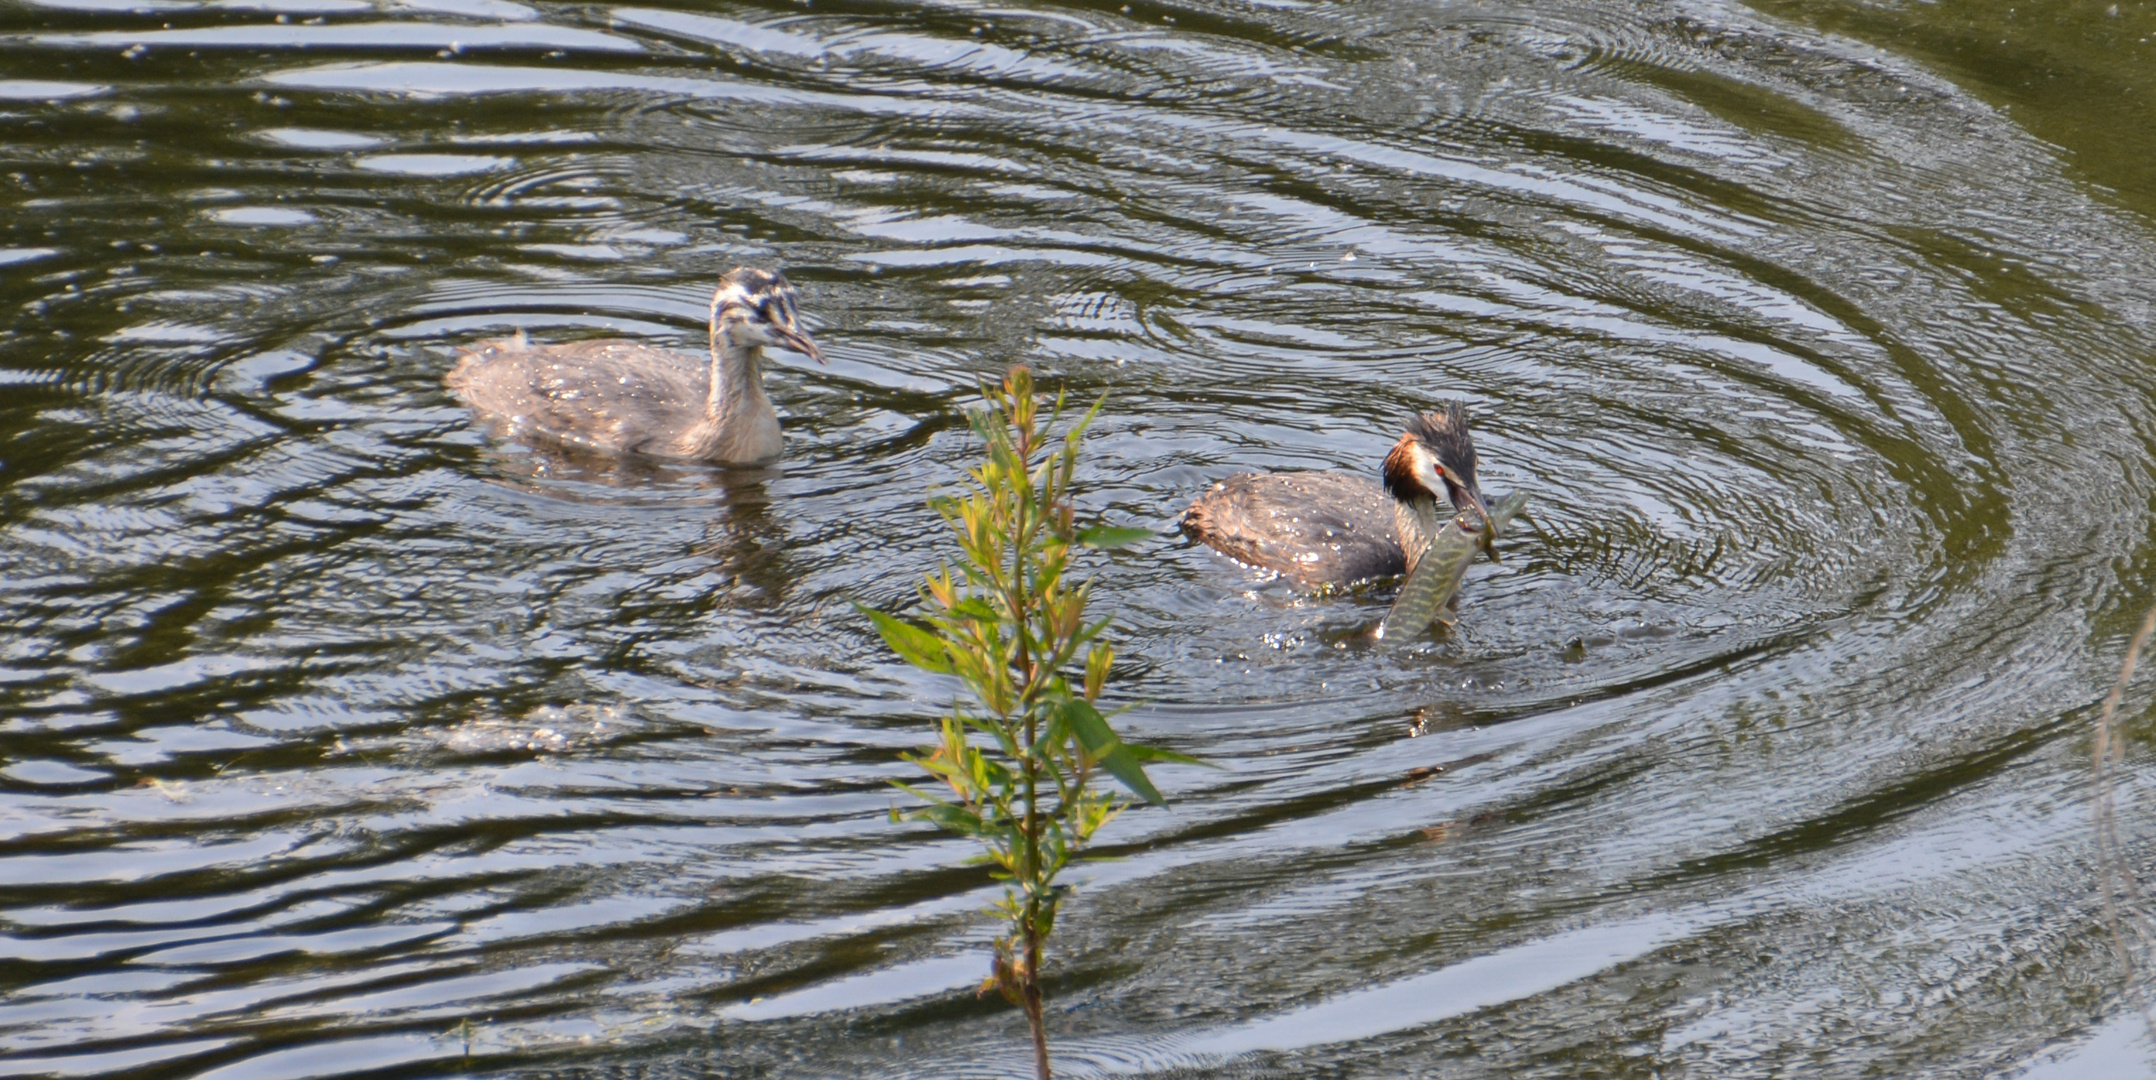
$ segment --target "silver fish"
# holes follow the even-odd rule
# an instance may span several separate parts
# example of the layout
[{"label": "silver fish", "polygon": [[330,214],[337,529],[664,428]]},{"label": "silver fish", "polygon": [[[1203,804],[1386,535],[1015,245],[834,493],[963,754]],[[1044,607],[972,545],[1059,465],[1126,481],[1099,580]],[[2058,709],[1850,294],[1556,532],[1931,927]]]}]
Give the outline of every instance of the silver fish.
[{"label": "silver fish", "polygon": [[1516,491],[1490,508],[1486,530],[1465,528],[1457,515],[1434,533],[1429,545],[1401,587],[1398,597],[1376,632],[1377,639],[1412,636],[1424,630],[1434,618],[1450,624],[1451,620],[1438,614],[1456,594],[1476,550],[1490,550],[1496,536],[1526,504],[1527,493]]}]

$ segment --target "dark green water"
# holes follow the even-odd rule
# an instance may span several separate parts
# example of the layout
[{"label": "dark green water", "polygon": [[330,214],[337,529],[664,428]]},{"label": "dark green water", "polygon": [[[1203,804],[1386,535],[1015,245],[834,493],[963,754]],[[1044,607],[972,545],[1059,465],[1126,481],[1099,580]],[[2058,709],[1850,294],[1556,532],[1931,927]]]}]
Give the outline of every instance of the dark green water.
[{"label": "dark green water", "polygon": [[[63,0],[0,12],[0,1077],[1021,1076],[1029,1066],[1018,1014],[971,992],[986,969],[988,883],[961,843],[887,820],[891,781],[953,689],[896,664],[849,604],[898,605],[949,551],[922,499],[965,467],[973,383],[1020,359],[1105,409],[1083,467],[1088,512],[1165,531],[1210,481],[1242,470],[1375,467],[1406,416],[1448,395],[1474,402],[1485,489],[1534,493],[1500,566],[1472,571],[1459,626],[1402,650],[1369,647],[1389,592],[1314,600],[1169,536],[1091,566],[1116,631],[1127,728],[1224,768],[1157,770],[1174,808],[1130,811],[1109,830],[1058,935],[1050,1016],[1066,1073],[1477,1077],[2144,1076],[2154,1063],[2095,900],[2086,731],[2152,586],[2156,354],[2156,5],[1690,3],[783,4],[686,10],[459,0]],[[698,349],[711,280],[739,262],[784,267],[832,362],[782,361],[767,379],[789,439],[781,473],[594,467],[491,442],[440,385],[460,345],[520,328],[546,341],[613,333]],[[2120,798],[2135,866],[2156,862],[2138,741]]]}]

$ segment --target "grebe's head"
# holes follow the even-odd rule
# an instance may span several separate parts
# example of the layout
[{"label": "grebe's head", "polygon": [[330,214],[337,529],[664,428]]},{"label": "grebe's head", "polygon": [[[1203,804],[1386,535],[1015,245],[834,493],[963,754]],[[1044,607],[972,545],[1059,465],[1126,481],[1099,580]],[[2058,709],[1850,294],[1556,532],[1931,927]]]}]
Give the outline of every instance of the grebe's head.
[{"label": "grebe's head", "polygon": [[1384,485],[1397,501],[1406,502],[1421,494],[1436,499],[1441,492],[1457,513],[1473,508],[1486,532],[1490,515],[1476,479],[1476,454],[1468,429],[1467,411],[1463,402],[1447,401],[1438,410],[1413,418],[1384,461]]},{"label": "grebe's head", "polygon": [[819,348],[797,321],[794,288],[781,272],[738,266],[721,277],[711,305],[711,328],[714,339],[721,335],[737,346],[774,345],[800,352],[821,363],[826,362]]}]

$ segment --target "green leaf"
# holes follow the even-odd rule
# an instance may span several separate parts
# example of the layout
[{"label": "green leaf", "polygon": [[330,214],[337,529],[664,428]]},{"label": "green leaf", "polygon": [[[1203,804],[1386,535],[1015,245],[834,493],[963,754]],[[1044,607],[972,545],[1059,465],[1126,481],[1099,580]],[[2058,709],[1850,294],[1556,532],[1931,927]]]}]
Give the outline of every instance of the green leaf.
[{"label": "green leaf", "polygon": [[[1095,642],[1089,651],[1086,662],[1085,696],[1088,701],[1097,699],[1105,685],[1114,656],[1112,646]],[[1105,628],[1103,623],[1090,628],[1078,637],[1081,642]]]},{"label": "green leaf", "polygon": [[1150,530],[1134,527],[1096,526],[1078,531],[1076,541],[1086,547],[1104,550],[1122,548],[1153,537],[1154,533]]},{"label": "green leaf", "polygon": [[992,623],[999,621],[1000,617],[994,608],[983,598],[976,596],[966,598],[950,608],[950,613],[954,616]]},{"label": "green leaf", "polygon": [[1211,768],[1222,768],[1215,763],[1196,757],[1156,747],[1125,743],[1124,748],[1134,757],[1143,762],[1159,762],[1195,765]]},{"label": "green leaf", "polygon": [[981,836],[984,832],[984,826],[979,816],[953,804],[940,804],[920,808],[912,812],[909,816],[930,821],[947,831],[966,836]]},{"label": "green leaf", "polygon": [[1146,776],[1141,762],[1110,728],[1105,718],[1090,704],[1081,700],[1070,700],[1063,705],[1068,723],[1090,753],[1099,759],[1101,767],[1117,778],[1124,786],[1151,805],[1164,806],[1168,803]]},{"label": "green leaf", "polygon": [[954,670],[943,641],[927,631],[880,611],[855,602],[856,609],[868,616],[891,649],[909,663],[924,670],[941,674],[952,674]]}]

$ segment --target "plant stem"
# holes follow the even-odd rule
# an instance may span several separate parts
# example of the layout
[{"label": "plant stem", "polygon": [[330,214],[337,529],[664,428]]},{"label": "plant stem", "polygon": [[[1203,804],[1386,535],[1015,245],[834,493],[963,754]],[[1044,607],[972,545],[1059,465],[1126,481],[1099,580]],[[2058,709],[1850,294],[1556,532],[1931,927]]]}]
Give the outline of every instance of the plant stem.
[{"label": "plant stem", "polygon": [[[1019,979],[1020,1003],[1030,1026],[1035,1053],[1038,1080],[1051,1080],[1043,1004],[1038,975],[1041,963],[1040,921],[1041,893],[1041,820],[1038,786],[1041,763],[1037,753],[1039,712],[1033,705],[1038,674],[1029,644],[1031,612],[1027,599],[1026,565],[1032,530],[1038,527],[1037,515],[1029,514],[1040,495],[1027,482],[1015,500],[1016,528],[1012,548],[1011,609],[1016,618],[1016,665],[1023,689],[1018,698],[1024,719],[1024,738],[1020,760],[1025,813],[1022,829],[1021,882],[1027,894],[1023,912],[1023,960]],[[1034,445],[1031,409],[1014,402],[1012,410],[1016,439],[1016,458],[1022,479],[1030,477]]]},{"label": "plant stem", "polygon": [[1036,1058],[1038,1080],[1052,1080],[1045,1027],[1043,996],[1040,989],[1038,972],[1041,961],[1041,943],[1037,928],[1037,900],[1028,904],[1028,921],[1025,931],[1026,970],[1022,983],[1023,1006],[1029,1021]]},{"label": "plant stem", "polygon": [[2098,880],[2104,920],[2125,973],[2123,983],[2129,1003],[2140,1010],[2150,1039],[2156,1039],[2156,1016],[2147,1009],[2145,994],[2135,985],[2140,951],[2152,935],[2143,894],[2125,857],[2118,836],[2112,766],[2121,759],[2123,746],[2114,727],[2116,714],[2142,652],[2156,629],[2156,607],[2151,608],[2128,646],[2117,679],[2101,705],[2095,726],[2092,759],[2095,796],[2093,812],[2097,845]]},{"label": "plant stem", "polygon": [[981,840],[1008,887],[994,910],[1018,924],[996,939],[993,971],[982,990],[997,990],[1024,1011],[1032,1036],[1038,1080],[1052,1080],[1041,971],[1062,895],[1054,881],[1096,831],[1124,808],[1090,787],[1099,766],[1150,802],[1164,804],[1133,751],[1158,759],[1172,754],[1123,744],[1092,704],[1107,677],[1113,650],[1098,642],[1086,656],[1083,697],[1074,693],[1065,672],[1107,624],[1083,621],[1089,583],[1066,580],[1074,549],[1122,547],[1148,535],[1136,529],[1076,529],[1069,496],[1080,437],[1098,405],[1059,439],[1048,438],[1063,405],[1043,421],[1030,372],[1015,365],[1000,387],[983,387],[990,408],[971,418],[988,451],[971,494],[931,502],[958,534],[967,566],[930,575],[922,590],[932,609],[925,628],[864,607],[891,648],[917,667],[962,679],[982,708],[977,714],[957,709],[940,724],[941,744],[907,757],[952,790],[948,800],[900,786],[934,804],[908,815]]}]

